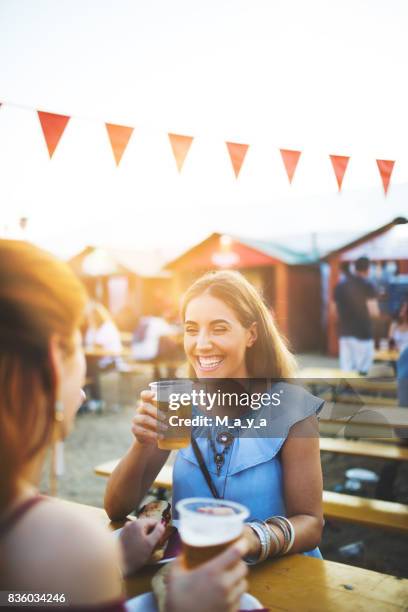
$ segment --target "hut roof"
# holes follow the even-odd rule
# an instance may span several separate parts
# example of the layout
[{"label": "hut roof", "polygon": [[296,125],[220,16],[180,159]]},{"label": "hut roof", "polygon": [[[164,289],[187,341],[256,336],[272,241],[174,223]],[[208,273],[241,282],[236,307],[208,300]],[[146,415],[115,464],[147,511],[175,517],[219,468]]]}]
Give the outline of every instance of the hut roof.
[{"label": "hut roof", "polygon": [[344,260],[354,260],[361,256],[367,256],[371,259],[375,260],[400,259],[408,259],[408,219],[401,217],[397,217],[390,222],[384,225],[358,237],[342,245],[341,247],[331,251],[324,257],[325,261],[338,257]]},{"label": "hut roof", "polygon": [[152,252],[90,246],[87,247],[67,261],[79,276],[104,276],[126,274],[133,274],[142,277],[164,277],[169,275],[163,269],[165,258],[164,254],[160,251],[150,251]]}]

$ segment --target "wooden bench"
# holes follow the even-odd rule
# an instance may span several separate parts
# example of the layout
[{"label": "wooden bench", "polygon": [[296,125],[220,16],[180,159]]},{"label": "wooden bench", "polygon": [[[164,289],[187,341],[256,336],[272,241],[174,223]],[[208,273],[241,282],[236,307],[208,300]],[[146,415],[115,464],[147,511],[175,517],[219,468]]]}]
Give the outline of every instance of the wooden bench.
[{"label": "wooden bench", "polygon": [[388,407],[383,405],[379,406],[361,407],[356,406],[355,411],[351,408],[350,404],[326,402],[319,415],[319,429],[322,436],[337,435],[344,430],[348,437],[361,438],[391,438],[396,437],[395,430],[402,429],[408,429],[408,409],[401,407]]},{"label": "wooden bench", "polygon": [[[386,405],[395,406],[397,402],[397,382],[395,379],[385,380],[382,378],[370,378],[365,376],[361,376],[354,372],[345,372],[339,369],[327,368],[305,368],[299,372],[299,377],[303,379],[305,384],[310,387],[317,394],[324,399],[332,401],[340,401],[346,403],[358,403],[360,399],[366,404],[370,404],[386,406]],[[357,397],[349,396],[349,391],[344,388],[345,382],[353,390],[359,393]],[[329,386],[330,390],[319,394],[317,389],[323,385]]]},{"label": "wooden bench", "polygon": [[[401,504],[379,500],[375,500],[329,491],[323,491],[323,508],[325,517],[330,519],[358,523],[366,526],[408,532],[408,506]],[[163,488],[170,490],[172,485],[173,466],[165,464],[154,482],[154,487]],[[120,460],[114,460],[100,465],[95,470],[95,474],[103,476],[109,476]]]},{"label": "wooden bench", "polygon": [[324,516],[330,519],[359,524],[368,527],[372,527],[408,533],[408,506],[403,504],[375,499],[370,499],[347,494],[328,491],[323,491],[323,502]]},{"label": "wooden bench", "polygon": [[356,456],[360,456],[378,458],[390,460],[408,461],[408,447],[400,446],[393,444],[385,444],[380,442],[376,442],[363,440],[353,440],[338,438],[332,438],[320,437],[320,450],[327,452],[338,453]]},{"label": "wooden bench", "polygon": [[[385,444],[381,442],[377,442],[361,440],[351,440],[339,438],[326,438],[322,437],[320,440],[320,447],[321,451],[346,454],[357,456],[363,456],[393,460],[408,461],[408,447],[399,446],[395,444]],[[160,488],[171,489],[172,485],[172,465],[165,464],[160,471],[154,482],[155,487]],[[96,475],[104,477],[109,477],[119,462],[119,459],[109,461],[105,462],[95,467],[94,471]]]},{"label": "wooden bench", "polygon": [[328,392],[318,393],[319,397],[327,401],[332,401],[356,405],[360,404],[370,406],[397,407],[397,397],[391,397],[375,396],[359,393],[358,396],[351,396],[344,392],[334,391],[332,390]]},{"label": "wooden bench", "polygon": [[[172,489],[172,479],[173,469],[172,465],[165,464],[160,471],[155,480],[153,484],[154,488],[163,489]],[[116,459],[100,464],[94,468],[94,473],[99,476],[110,477],[110,476],[118,464],[121,459]]]}]

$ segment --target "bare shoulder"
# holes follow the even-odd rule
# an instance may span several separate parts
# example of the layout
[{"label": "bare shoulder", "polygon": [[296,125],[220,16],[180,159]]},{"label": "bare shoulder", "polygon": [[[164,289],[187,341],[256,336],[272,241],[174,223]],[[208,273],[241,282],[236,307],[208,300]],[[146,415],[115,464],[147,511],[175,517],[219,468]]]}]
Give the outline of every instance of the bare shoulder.
[{"label": "bare shoulder", "polygon": [[121,596],[120,558],[118,541],[100,524],[85,513],[83,515],[67,504],[55,500],[38,504],[16,528],[14,536],[9,538],[11,544],[13,581],[19,588],[47,592],[65,593],[67,600],[74,604],[95,604],[117,599]]},{"label": "bare shoulder", "polygon": [[297,439],[312,438],[319,438],[319,426],[317,416],[313,414],[299,421],[292,426],[289,432],[288,439],[297,438]]}]

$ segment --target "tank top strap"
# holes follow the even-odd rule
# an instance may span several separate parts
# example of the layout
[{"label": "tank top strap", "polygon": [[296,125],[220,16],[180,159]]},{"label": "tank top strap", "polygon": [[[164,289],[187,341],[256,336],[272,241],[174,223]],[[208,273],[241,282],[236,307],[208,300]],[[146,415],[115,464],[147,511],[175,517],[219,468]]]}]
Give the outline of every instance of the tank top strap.
[{"label": "tank top strap", "polygon": [[6,534],[30,509],[38,503],[46,500],[47,498],[39,494],[37,494],[27,499],[17,506],[11,514],[2,521],[0,521],[0,538]]}]

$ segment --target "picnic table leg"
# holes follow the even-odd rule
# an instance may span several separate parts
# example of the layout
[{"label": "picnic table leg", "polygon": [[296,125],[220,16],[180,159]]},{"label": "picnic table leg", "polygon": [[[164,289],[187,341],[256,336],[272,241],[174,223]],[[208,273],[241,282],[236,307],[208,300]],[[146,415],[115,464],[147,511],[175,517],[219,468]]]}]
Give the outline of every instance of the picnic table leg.
[{"label": "picnic table leg", "polygon": [[394,487],[394,483],[396,479],[400,463],[399,461],[389,461],[383,468],[381,472],[379,480],[376,486],[375,494],[375,498],[387,501],[395,501]]}]

